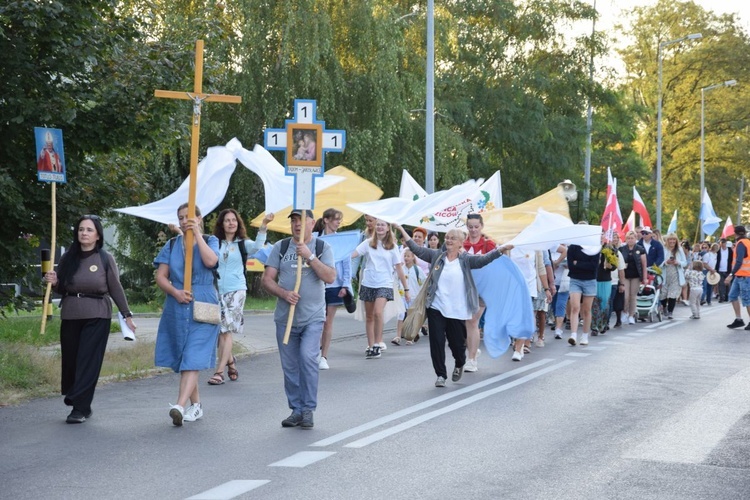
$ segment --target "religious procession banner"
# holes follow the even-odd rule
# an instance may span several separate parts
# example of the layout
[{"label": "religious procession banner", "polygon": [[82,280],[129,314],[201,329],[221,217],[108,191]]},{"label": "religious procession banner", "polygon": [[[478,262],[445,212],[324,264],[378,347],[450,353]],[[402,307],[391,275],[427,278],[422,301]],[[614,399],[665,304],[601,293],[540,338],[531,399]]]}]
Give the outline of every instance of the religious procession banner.
[{"label": "religious procession banner", "polygon": [[[208,214],[218,206],[226,195],[231,177],[235,170],[237,160],[260,177],[264,185],[266,210],[274,213],[292,204],[294,179],[285,175],[284,169],[269,152],[257,144],[252,152],[243,148],[239,140],[235,138],[225,145],[208,148],[207,155],[198,165],[196,196],[196,204],[204,214]],[[188,200],[190,176],[188,177],[175,192],[160,200],[140,206],[134,206],[114,209],[119,212],[144,218],[165,224],[177,224],[177,208]],[[345,180],[339,176],[327,175],[317,181],[315,187],[316,191],[325,189]]]},{"label": "religious procession banner", "polygon": [[37,168],[38,180],[42,182],[67,183],[62,130],[53,128],[34,127],[37,156],[36,160]]},{"label": "religious procession banner", "polygon": [[[467,213],[477,213],[484,214],[496,208],[502,208],[503,204],[502,197],[502,189],[500,171],[496,171],[490,178],[479,186],[467,199],[447,205],[435,212],[422,214],[419,225],[429,231],[445,232],[453,228],[461,228],[465,226],[466,217]],[[408,172],[403,170],[399,198],[409,201],[414,201],[429,196],[427,192],[418,184]]]}]

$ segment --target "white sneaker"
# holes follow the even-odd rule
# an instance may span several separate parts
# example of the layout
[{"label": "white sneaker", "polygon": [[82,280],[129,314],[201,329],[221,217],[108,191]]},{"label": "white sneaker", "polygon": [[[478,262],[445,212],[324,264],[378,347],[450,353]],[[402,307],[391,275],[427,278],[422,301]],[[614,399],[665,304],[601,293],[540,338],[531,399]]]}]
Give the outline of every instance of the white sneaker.
[{"label": "white sneaker", "polygon": [[378,343],[380,344],[375,344],[379,346],[381,351],[385,351],[387,349],[387,345],[383,342]]},{"label": "white sneaker", "polygon": [[582,333],[581,338],[579,342],[580,345],[588,345],[589,334],[585,333]]},{"label": "white sneaker", "polygon": [[577,334],[576,332],[572,332],[569,337],[568,342],[571,346],[575,346],[577,342]]},{"label": "white sneaker", "polygon": [[321,356],[321,357],[319,361],[319,369],[322,370],[327,370],[329,369],[329,365],[326,358]]},{"label": "white sneaker", "polygon": [[184,422],[193,422],[203,417],[202,403],[198,403],[196,404],[192,404],[185,410],[183,418]]},{"label": "white sneaker", "polygon": [[636,323],[636,321],[635,317],[631,316],[628,319],[628,324],[633,325],[637,324]]},{"label": "white sneaker", "polygon": [[543,339],[538,339],[535,344],[536,347],[539,348],[546,346]]},{"label": "white sneaker", "polygon": [[524,356],[522,352],[520,351],[514,351],[513,355],[512,356],[512,361],[520,361],[522,360]]},{"label": "white sneaker", "polygon": [[477,372],[478,370],[478,364],[476,360],[467,359],[466,363],[464,366],[464,372]]},{"label": "white sneaker", "polygon": [[180,405],[170,405],[169,415],[172,419],[173,425],[178,426],[182,426],[184,415],[184,408]]},{"label": "white sneaker", "polygon": [[563,331],[560,329],[555,329],[554,336],[555,339],[562,339]]}]

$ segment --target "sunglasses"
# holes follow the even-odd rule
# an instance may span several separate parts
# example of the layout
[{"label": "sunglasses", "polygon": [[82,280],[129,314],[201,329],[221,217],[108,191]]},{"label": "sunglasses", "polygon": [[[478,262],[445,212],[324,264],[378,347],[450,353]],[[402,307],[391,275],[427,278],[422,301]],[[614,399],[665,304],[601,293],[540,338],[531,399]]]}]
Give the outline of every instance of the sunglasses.
[{"label": "sunglasses", "polygon": [[651,233],[644,231],[643,232],[642,230],[641,235],[646,235],[651,234]]},{"label": "sunglasses", "polygon": [[101,218],[97,215],[90,214],[86,214],[81,217],[84,220],[93,220],[97,221]]}]

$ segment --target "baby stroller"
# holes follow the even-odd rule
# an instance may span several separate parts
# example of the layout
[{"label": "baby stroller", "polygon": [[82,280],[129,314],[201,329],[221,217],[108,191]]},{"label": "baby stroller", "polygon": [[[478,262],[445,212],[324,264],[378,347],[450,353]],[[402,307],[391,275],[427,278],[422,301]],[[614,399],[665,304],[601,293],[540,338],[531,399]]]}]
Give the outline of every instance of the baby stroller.
[{"label": "baby stroller", "polygon": [[662,320],[662,316],[659,299],[660,291],[664,278],[650,267],[648,270],[647,285],[641,285],[637,297],[637,311],[639,320],[644,321],[647,319],[652,323],[656,318],[660,323]]}]

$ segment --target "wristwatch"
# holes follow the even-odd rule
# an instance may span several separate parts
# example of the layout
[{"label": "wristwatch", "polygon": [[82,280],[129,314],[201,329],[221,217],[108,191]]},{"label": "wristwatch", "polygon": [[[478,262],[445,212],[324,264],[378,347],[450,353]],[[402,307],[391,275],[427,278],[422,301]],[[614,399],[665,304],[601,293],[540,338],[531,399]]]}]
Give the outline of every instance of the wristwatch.
[{"label": "wristwatch", "polygon": [[308,265],[309,265],[317,258],[315,254],[313,254],[306,260]]}]

